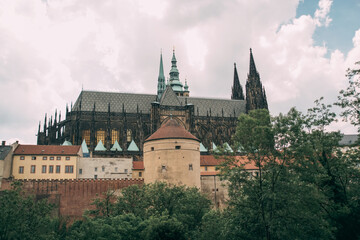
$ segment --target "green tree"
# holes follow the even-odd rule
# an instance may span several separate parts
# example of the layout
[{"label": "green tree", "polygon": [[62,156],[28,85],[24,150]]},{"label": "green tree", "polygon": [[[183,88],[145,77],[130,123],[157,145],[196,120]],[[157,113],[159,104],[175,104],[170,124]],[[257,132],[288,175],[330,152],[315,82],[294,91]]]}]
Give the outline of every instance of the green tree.
[{"label": "green tree", "polygon": [[25,194],[21,188],[21,183],[15,182],[13,190],[5,190],[0,192],[0,239],[56,239],[56,234],[52,225],[53,221],[51,217],[51,210],[54,208],[48,203],[46,199],[42,200],[37,200],[34,196]]},{"label": "green tree", "polygon": [[[335,104],[341,107],[344,110],[341,114],[345,119],[350,121],[354,126],[360,126],[360,68],[356,69],[347,69],[347,76],[349,80],[349,84],[346,90],[340,90],[340,94],[338,97],[338,102]],[[360,65],[360,61],[355,63],[356,65]]]},{"label": "green tree", "polygon": [[73,224],[69,231],[67,239],[87,239],[91,238],[102,239],[196,239],[200,234],[202,218],[210,209],[210,201],[195,188],[190,188],[183,186],[170,186],[165,183],[156,183],[147,185],[133,185],[123,189],[119,197],[115,201],[113,192],[106,193],[103,198],[96,199],[94,202],[96,209],[88,212],[84,219]]},{"label": "green tree", "polygon": [[271,120],[267,110],[255,110],[246,115],[240,116],[236,134],[234,140],[243,146],[247,154],[248,164],[255,166],[256,172],[245,171],[242,165],[238,163],[236,159],[231,159],[225,162],[222,168],[223,175],[229,182],[229,215],[228,224],[227,239],[320,239],[331,239],[331,231],[320,203],[325,198],[316,186],[302,180],[293,167],[298,164],[293,160],[297,153],[293,148],[302,146],[298,139],[302,135],[304,135],[305,120],[303,115],[292,108],[287,115],[281,115]]}]

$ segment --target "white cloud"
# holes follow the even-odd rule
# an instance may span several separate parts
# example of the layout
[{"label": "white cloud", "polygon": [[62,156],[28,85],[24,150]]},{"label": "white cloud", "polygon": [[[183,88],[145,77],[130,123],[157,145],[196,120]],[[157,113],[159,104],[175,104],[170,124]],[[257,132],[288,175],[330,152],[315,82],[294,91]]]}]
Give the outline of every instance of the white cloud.
[{"label": "white cloud", "polygon": [[255,1],[223,1],[213,0],[191,1],[166,1],[158,0],[146,1],[118,0],[102,1],[64,1],[56,0],[46,1],[33,0],[23,1],[5,0],[0,2],[0,80],[2,92],[0,102],[0,138],[9,139],[19,138],[21,142],[34,143],[39,120],[43,121],[44,113],[53,114],[56,108],[62,111],[63,118],[66,104],[75,101],[83,85],[85,89],[145,93],[155,93],[156,89],[160,49],[163,49],[165,73],[169,72],[172,47],[175,46],[181,80],[187,77],[191,96],[197,96],[229,98],[233,76],[233,62],[237,62],[240,80],[244,86],[248,70],[249,48],[253,49],[256,64],[267,92],[270,109],[273,114],[286,111],[294,105],[303,110],[312,105],[313,100],[323,95],[331,101],[340,89],[346,86],[345,70],[360,58],[360,29],[353,38],[354,47],[347,54],[335,49],[327,58],[327,46],[314,46],[313,35],[317,28],[329,25],[332,1],[320,0],[318,8],[312,16],[306,15],[295,17],[299,0]]}]

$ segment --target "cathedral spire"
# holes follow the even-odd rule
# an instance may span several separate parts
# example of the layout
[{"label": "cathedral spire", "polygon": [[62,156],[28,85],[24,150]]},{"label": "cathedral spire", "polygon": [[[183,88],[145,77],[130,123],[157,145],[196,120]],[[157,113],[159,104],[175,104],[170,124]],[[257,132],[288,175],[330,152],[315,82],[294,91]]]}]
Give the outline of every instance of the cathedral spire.
[{"label": "cathedral spire", "polygon": [[236,64],[235,62],[234,65],[234,77],[232,90],[232,94],[231,99],[236,100],[244,100],[244,96],[242,87],[240,83],[237,71]]},{"label": "cathedral spire", "polygon": [[169,83],[173,90],[176,94],[178,96],[182,96],[183,92],[183,86],[179,79],[179,72],[177,68],[177,61],[175,55],[175,49],[173,49],[173,53],[172,60],[171,59],[172,66],[170,72],[170,76]]},{"label": "cathedral spire", "polygon": [[249,75],[253,75],[253,76],[259,73],[257,73],[257,72],[255,63],[252,52],[252,50],[250,47],[250,56],[249,71]]},{"label": "cathedral spire", "polygon": [[158,78],[157,95],[158,101],[160,101],[162,95],[165,90],[166,86],[165,83],[165,79],[163,67],[162,53],[161,51],[160,60],[159,74]]},{"label": "cathedral spire", "polygon": [[252,52],[252,50],[250,47],[250,60],[248,77],[246,83],[246,112],[248,112],[255,109],[268,109],[267,99],[266,98],[265,89],[262,85],[261,81],[260,80],[260,76],[256,69],[255,63]]}]

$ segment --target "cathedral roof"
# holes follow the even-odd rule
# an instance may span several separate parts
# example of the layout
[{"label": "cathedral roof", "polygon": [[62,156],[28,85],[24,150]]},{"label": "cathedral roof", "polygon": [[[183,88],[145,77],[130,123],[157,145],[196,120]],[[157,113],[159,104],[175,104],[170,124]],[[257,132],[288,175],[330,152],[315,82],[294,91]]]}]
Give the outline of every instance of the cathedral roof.
[{"label": "cathedral roof", "polygon": [[169,84],[166,88],[164,93],[161,99],[160,103],[161,105],[172,106],[179,106],[181,105],[179,100],[175,93],[170,85]]},{"label": "cathedral roof", "polygon": [[174,119],[171,118],[164,124],[154,133],[148,138],[144,142],[155,140],[162,139],[192,139],[198,141],[200,140],[198,139],[188,131]]},{"label": "cathedral roof", "polygon": [[[93,111],[95,102],[95,112],[107,112],[109,103],[110,103],[110,111],[119,113],[123,111],[123,106],[126,113],[137,113],[137,110],[145,114],[149,114],[151,110],[151,103],[156,101],[157,95],[145,94],[136,94],[128,93],[110,92],[82,91],[75,103],[72,109],[74,111],[80,111],[80,101],[81,103],[81,111]],[[176,96],[173,91],[168,91],[169,93],[162,95],[169,95],[161,103],[161,105],[177,106],[185,106],[187,100],[187,104],[194,104],[194,115],[205,116],[210,115],[210,111],[212,116],[217,116],[221,117],[223,113],[225,117],[234,117],[234,113],[237,118],[241,113],[245,113],[245,100],[218,99],[186,97]],[[178,103],[179,100],[180,105]]]}]

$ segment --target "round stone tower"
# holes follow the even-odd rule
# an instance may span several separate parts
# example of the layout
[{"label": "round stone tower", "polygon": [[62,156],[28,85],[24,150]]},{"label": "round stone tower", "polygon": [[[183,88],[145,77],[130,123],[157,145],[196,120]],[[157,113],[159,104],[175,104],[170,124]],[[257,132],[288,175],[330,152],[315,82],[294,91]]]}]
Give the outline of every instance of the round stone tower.
[{"label": "round stone tower", "polygon": [[171,118],[161,126],[158,130],[145,140],[143,151],[144,153],[144,169],[145,167],[144,179],[145,183],[152,183],[158,181],[166,182],[171,184],[193,186],[200,188],[200,141],[174,119]]}]

